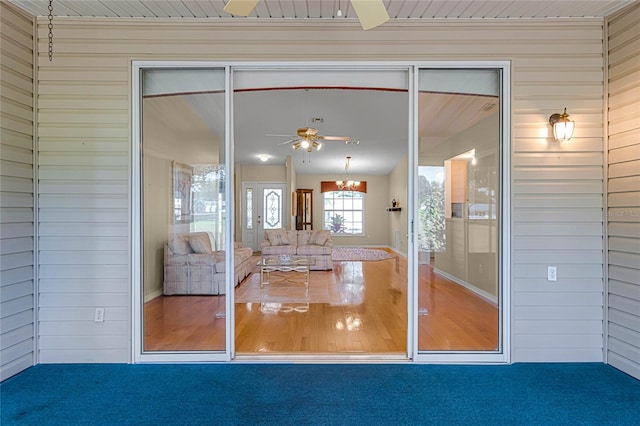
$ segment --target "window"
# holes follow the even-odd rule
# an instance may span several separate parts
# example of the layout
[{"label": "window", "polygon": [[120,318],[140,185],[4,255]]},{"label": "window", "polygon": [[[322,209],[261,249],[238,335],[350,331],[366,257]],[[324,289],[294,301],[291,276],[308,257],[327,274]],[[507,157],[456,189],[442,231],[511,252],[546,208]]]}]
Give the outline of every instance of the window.
[{"label": "window", "polygon": [[339,234],[362,235],[364,232],[364,225],[363,221],[364,215],[364,193],[356,191],[328,191],[323,193],[323,219],[324,229],[330,230],[332,234]]}]

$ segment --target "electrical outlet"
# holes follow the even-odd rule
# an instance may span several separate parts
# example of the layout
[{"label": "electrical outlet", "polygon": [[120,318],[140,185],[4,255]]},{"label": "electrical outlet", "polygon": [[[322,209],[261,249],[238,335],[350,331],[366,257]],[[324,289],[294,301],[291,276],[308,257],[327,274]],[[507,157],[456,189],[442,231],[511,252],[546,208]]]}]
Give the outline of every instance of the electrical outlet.
[{"label": "electrical outlet", "polygon": [[104,320],[104,308],[100,307],[95,309],[94,321],[97,322],[103,322]]},{"label": "electrical outlet", "polygon": [[548,270],[547,279],[549,281],[557,281],[557,267],[553,266],[548,266]]}]

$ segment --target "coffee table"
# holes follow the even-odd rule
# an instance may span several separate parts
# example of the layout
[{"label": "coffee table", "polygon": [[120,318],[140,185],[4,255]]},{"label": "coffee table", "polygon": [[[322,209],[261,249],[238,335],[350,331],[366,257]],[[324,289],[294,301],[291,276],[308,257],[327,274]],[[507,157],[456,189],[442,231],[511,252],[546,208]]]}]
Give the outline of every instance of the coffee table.
[{"label": "coffee table", "polygon": [[[307,290],[309,286],[309,267],[315,264],[315,258],[311,257],[302,257],[292,256],[287,259],[282,258],[278,256],[273,256],[271,257],[263,257],[258,263],[261,269],[261,276],[260,287],[262,288],[266,285],[270,284],[270,273],[275,272],[288,272],[304,274],[304,285]],[[286,278],[285,281],[295,282]]]}]

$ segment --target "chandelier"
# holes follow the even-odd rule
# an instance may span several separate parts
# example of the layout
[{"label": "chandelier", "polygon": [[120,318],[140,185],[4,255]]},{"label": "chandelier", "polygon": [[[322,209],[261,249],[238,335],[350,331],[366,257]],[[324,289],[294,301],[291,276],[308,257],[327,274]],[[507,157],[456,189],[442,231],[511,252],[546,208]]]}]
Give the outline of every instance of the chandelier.
[{"label": "chandelier", "polygon": [[335,183],[339,190],[346,190],[351,191],[356,189],[360,185],[360,181],[355,181],[350,178],[349,171],[351,156],[347,156],[345,166],[345,180],[337,180]]}]

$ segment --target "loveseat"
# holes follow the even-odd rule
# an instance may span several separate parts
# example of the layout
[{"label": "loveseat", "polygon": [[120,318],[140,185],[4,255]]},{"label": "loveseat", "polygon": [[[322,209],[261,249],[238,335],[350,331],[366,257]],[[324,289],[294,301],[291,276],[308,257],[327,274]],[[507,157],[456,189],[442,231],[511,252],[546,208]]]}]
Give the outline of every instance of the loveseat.
[{"label": "loveseat", "polygon": [[[212,235],[207,232],[194,232],[192,233],[175,235],[164,247],[164,276],[163,291],[165,295],[222,295],[226,293],[225,281],[226,273],[225,250],[216,250],[215,241]],[[251,248],[244,248],[241,243],[235,243],[234,252],[234,285],[238,285],[242,280],[250,274],[254,265]]]},{"label": "loveseat", "polygon": [[264,231],[264,239],[261,245],[262,257],[286,255],[302,257],[311,257],[315,258],[315,265],[310,266],[310,270],[333,270],[332,252],[334,244],[328,230],[287,230],[283,228]]}]

